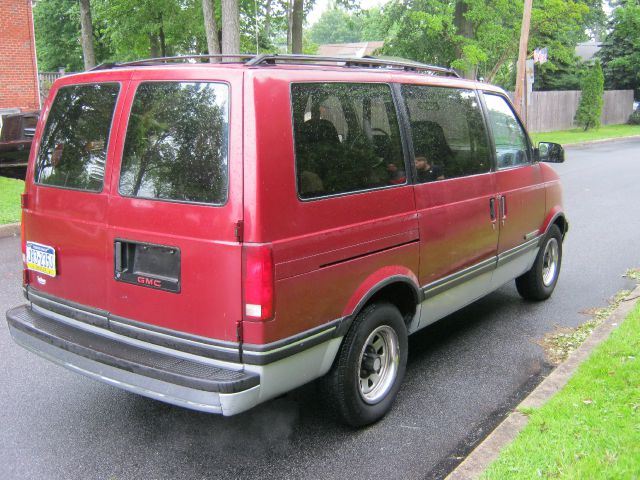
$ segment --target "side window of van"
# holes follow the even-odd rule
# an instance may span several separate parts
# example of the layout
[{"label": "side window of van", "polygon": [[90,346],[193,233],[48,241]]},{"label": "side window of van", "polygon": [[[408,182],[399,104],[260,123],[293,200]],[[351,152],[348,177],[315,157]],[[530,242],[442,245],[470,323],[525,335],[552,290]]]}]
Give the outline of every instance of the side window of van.
[{"label": "side window of van", "polygon": [[42,136],[35,167],[35,182],[44,185],[94,192],[102,191],[108,140],[115,106],[120,86],[116,84],[83,84],[59,88],[49,113],[45,129]]},{"label": "side window of van", "polygon": [[227,198],[228,152],[229,90],[226,84],[203,82],[196,83],[182,82],[147,82],[138,87],[132,106],[126,134],[119,185],[119,193],[124,196],[173,201],[213,204],[218,205],[225,203]]},{"label": "side window of van", "polygon": [[525,133],[508,103],[505,99],[499,96],[485,93],[484,97],[487,107],[489,115],[489,122],[493,133],[496,151],[497,168],[508,168],[516,166],[528,164],[532,161],[528,151],[528,144]]},{"label": "side window of van", "polygon": [[294,130],[297,184],[300,199],[308,199],[407,183],[398,121],[390,87],[384,84],[308,83],[292,85],[293,126]]},{"label": "side window of van", "polygon": [[486,129],[484,124],[480,106],[476,93],[471,90],[426,86],[404,85],[402,89],[409,116],[413,142],[417,177],[417,182],[421,183],[478,174],[489,172],[491,164]]}]

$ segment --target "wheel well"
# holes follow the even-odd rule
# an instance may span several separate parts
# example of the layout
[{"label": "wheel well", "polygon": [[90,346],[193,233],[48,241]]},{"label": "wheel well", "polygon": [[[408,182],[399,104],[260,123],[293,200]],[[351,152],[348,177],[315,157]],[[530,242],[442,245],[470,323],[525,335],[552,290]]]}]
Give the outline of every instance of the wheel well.
[{"label": "wheel well", "polygon": [[372,303],[389,303],[397,307],[404,319],[407,326],[413,318],[416,312],[416,308],[418,301],[417,294],[414,288],[407,283],[403,282],[396,282],[382,288],[373,295],[362,307],[363,308]]},{"label": "wheel well", "polygon": [[559,217],[555,219],[553,223],[558,226],[562,234],[563,239],[564,237],[567,232],[568,228],[568,224],[564,216],[559,216]]}]

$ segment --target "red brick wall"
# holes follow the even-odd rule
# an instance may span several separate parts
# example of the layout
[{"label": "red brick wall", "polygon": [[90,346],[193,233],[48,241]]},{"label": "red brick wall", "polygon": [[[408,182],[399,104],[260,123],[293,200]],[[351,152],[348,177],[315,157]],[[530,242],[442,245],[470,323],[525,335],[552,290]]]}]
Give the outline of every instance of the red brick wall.
[{"label": "red brick wall", "polygon": [[39,100],[37,66],[35,55],[35,38],[30,0],[0,0],[0,108],[20,108],[24,110],[36,110],[40,108]]}]

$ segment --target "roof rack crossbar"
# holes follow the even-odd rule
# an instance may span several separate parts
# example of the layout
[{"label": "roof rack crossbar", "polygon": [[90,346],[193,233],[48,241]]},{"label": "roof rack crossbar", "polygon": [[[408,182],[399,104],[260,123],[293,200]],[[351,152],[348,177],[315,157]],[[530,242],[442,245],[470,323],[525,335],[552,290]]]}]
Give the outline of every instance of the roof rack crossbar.
[{"label": "roof rack crossbar", "polygon": [[218,60],[233,59],[237,62],[245,62],[255,57],[255,55],[241,54],[213,54],[211,55],[187,55],[163,57],[152,58],[133,61],[120,63],[103,63],[89,70],[92,71],[121,67],[138,66],[148,66],[166,63],[193,60],[218,59]]},{"label": "roof rack crossbar", "polygon": [[453,69],[425,64],[417,62],[389,60],[371,57],[360,58],[350,57],[340,57],[288,54],[261,54],[246,62],[246,66],[272,65],[280,61],[286,63],[334,63],[346,66],[375,67],[388,67],[401,69],[409,71],[424,72],[459,77],[458,73]]}]

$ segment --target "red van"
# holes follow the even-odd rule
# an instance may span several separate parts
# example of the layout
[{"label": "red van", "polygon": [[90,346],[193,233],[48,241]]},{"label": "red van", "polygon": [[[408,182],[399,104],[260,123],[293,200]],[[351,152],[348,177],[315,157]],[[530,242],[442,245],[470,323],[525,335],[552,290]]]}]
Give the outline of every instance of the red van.
[{"label": "red van", "polygon": [[501,88],[461,79],[451,69],[382,60],[264,55],[235,59],[237,63],[200,63],[184,57],[99,66],[90,72],[64,77],[53,85],[37,128],[23,196],[22,240],[26,304],[6,312],[11,334],[23,347],[83,375],[156,399],[195,410],[233,415],[318,378],[344,421],[355,426],[375,422],[389,410],[402,382],[407,358],[407,336],[515,279],[519,291],[525,299],[542,300],[550,296],[558,279],[567,225],[557,173],[540,161],[563,162],[561,146],[544,142],[535,148]]}]

